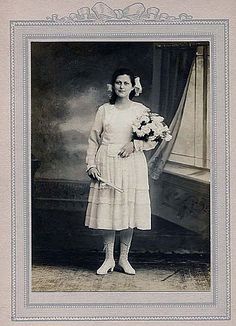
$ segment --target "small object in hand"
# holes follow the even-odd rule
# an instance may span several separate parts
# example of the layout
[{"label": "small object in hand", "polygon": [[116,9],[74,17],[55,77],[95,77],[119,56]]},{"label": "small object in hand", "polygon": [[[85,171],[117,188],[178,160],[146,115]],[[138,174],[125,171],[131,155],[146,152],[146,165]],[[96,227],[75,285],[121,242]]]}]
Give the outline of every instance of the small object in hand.
[{"label": "small object in hand", "polygon": [[100,176],[100,174],[96,167],[91,167],[87,172],[89,177],[94,180],[98,180],[98,176]]},{"label": "small object in hand", "polygon": [[104,178],[99,177],[99,181],[102,182],[102,187],[104,187],[104,185],[107,185],[111,187],[119,192],[122,192],[120,193],[124,192],[124,190],[114,185],[110,182],[103,179]]}]

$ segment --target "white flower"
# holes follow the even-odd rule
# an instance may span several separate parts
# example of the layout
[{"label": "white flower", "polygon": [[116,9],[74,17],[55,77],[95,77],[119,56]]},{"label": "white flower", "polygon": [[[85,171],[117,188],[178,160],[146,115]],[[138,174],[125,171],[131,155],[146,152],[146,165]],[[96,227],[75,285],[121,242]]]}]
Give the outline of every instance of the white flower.
[{"label": "white flower", "polygon": [[141,130],[147,134],[149,134],[151,130],[149,126],[149,124],[147,125],[142,126]]},{"label": "white flower", "polygon": [[154,131],[156,130],[156,126],[154,122],[152,122],[148,124],[149,128]]},{"label": "white flower", "polygon": [[155,135],[152,136],[151,137],[150,135],[149,140],[154,141],[155,140],[157,136]]},{"label": "white flower", "polygon": [[164,121],[164,118],[158,115],[156,115],[152,114],[151,117],[154,122],[160,122]]},{"label": "white flower", "polygon": [[143,117],[142,115],[141,121],[147,123],[150,121],[150,117],[148,115],[144,115]]},{"label": "white flower", "polygon": [[157,137],[161,135],[161,132],[157,130],[154,130],[154,136]]},{"label": "white flower", "polygon": [[169,130],[168,126],[163,126],[162,131],[167,131],[165,132],[169,131]]},{"label": "white flower", "polygon": [[157,124],[159,125],[156,125],[155,130],[154,130],[156,134],[161,135],[163,130],[163,126],[161,124]]},{"label": "white flower", "polygon": [[139,131],[138,127],[134,126],[132,126],[132,128],[133,132],[137,132],[138,129]]},{"label": "white flower", "polygon": [[167,141],[169,141],[173,138],[172,137],[168,132],[165,138],[163,138]]},{"label": "white flower", "polygon": [[142,130],[137,130],[136,133],[138,137],[141,137],[145,135],[145,132]]}]

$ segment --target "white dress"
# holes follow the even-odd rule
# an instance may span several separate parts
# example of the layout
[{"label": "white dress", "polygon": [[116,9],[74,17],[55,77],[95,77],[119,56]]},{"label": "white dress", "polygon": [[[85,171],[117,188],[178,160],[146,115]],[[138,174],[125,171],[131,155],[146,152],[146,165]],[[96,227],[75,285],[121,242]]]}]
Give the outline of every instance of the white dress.
[{"label": "white dress", "polygon": [[125,158],[118,156],[119,150],[127,143],[131,141],[132,133],[132,125],[137,116],[140,115],[149,108],[140,103],[134,102],[130,102],[129,107],[122,109],[118,108],[114,105],[107,103],[99,107],[95,119],[89,138],[89,144],[86,157],[87,169],[93,166],[97,167],[103,179],[109,181],[116,186],[123,189],[123,194],[107,185],[104,186],[101,182],[95,181],[91,181],[85,221],[85,225],[91,228],[98,229],[120,230],[130,228],[146,229],[151,229],[151,213],[149,191],[147,162],[143,150],[148,150],[155,147],[156,142],[136,140],[134,142],[135,151],[129,157]]}]

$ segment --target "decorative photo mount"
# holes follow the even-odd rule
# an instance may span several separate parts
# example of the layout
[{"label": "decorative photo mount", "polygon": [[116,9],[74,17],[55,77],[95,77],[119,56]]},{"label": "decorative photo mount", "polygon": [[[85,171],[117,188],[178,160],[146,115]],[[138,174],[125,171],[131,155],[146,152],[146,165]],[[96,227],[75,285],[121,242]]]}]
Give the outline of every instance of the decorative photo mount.
[{"label": "decorative photo mount", "polygon": [[[102,3],[97,3],[94,7],[81,9],[64,17],[53,15],[42,21],[11,21],[11,101],[12,165],[12,320],[92,320],[221,320],[230,319],[230,262],[229,227],[229,130],[228,47],[228,20],[194,20],[190,15],[184,14],[174,17],[160,11],[156,8],[147,8],[141,3],[132,5],[124,9],[115,10]],[[33,291],[32,284],[32,209],[32,193],[34,189],[31,184],[33,171],[31,158],[32,132],[32,70],[32,54],[33,44],[45,43],[76,42],[145,42],[168,43],[182,42],[197,43],[208,43],[210,51],[210,136],[211,148],[209,161],[211,174],[210,191],[210,214],[211,282],[210,291],[174,292],[169,291],[115,292],[95,292],[91,291],[63,292]],[[165,197],[166,205],[170,205],[168,193]],[[186,216],[181,211],[179,216]]]}]

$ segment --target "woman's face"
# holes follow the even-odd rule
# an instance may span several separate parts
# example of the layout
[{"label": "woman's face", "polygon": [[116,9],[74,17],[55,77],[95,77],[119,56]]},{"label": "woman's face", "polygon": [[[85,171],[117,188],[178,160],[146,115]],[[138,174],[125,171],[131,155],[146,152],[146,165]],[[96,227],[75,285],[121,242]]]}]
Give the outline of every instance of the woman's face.
[{"label": "woman's face", "polygon": [[117,96],[123,98],[129,97],[130,92],[135,88],[132,85],[131,80],[129,75],[123,74],[125,75],[121,75],[117,76],[117,77],[114,84],[114,90]]}]

